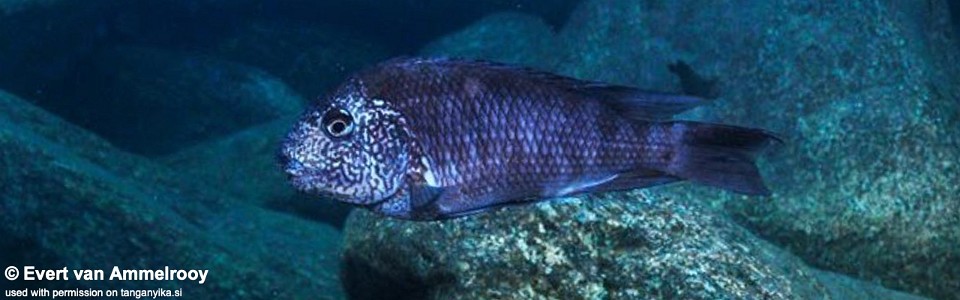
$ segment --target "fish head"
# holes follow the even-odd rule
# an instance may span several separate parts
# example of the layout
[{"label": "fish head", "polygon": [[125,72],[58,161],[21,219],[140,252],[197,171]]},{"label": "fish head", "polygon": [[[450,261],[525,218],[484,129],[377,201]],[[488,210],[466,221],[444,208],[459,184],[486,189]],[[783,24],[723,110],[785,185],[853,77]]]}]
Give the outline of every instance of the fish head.
[{"label": "fish head", "polygon": [[398,192],[404,184],[405,175],[410,165],[408,141],[402,115],[386,101],[368,97],[360,81],[355,80],[342,86],[322,103],[315,105],[306,111],[288,134],[280,149],[279,160],[291,183],[300,191],[329,196],[341,201],[359,205],[370,205],[382,202]]}]

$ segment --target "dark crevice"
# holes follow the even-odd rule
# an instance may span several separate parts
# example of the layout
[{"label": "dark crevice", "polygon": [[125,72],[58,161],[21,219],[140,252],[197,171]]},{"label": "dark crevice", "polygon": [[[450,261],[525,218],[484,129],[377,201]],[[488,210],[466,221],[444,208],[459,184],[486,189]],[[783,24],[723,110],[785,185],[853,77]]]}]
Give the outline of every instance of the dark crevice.
[{"label": "dark crevice", "polygon": [[[57,257],[53,256],[52,252],[45,249],[35,240],[17,237],[7,233],[2,233],[4,238],[0,239],[0,266],[6,268],[10,266],[17,267],[22,272],[25,265],[30,265],[38,269],[59,269],[64,267],[65,263]],[[0,290],[51,288],[59,287],[59,284],[53,285],[49,282],[39,281],[17,280],[0,280]]]},{"label": "dark crevice", "polygon": [[[356,258],[347,253],[342,260],[341,279],[349,299],[354,300],[380,299],[387,300],[409,300],[426,299],[431,291],[431,285],[418,278],[412,274],[408,274],[398,269],[392,269],[392,274],[384,274],[382,270],[369,264],[363,258]],[[406,274],[406,276],[396,276],[396,274]]]},{"label": "dark crevice", "polygon": [[265,203],[266,208],[271,210],[290,214],[311,221],[324,223],[336,227],[334,228],[342,229],[349,213],[352,209],[352,205],[330,199],[317,199],[311,196],[303,194],[299,194],[292,197],[279,199]]},{"label": "dark crevice", "polygon": [[954,30],[953,30],[956,40],[960,41],[960,0],[948,0],[948,4],[950,9],[950,15]]}]

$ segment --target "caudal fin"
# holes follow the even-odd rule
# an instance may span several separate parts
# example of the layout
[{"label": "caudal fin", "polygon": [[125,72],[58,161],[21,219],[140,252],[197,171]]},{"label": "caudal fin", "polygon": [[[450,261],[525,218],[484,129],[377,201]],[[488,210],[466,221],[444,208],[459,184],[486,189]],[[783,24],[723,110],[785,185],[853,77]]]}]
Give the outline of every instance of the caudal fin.
[{"label": "caudal fin", "polygon": [[702,184],[709,185],[748,195],[769,195],[770,191],[764,183],[755,163],[756,155],[770,144],[783,142],[765,130],[724,125],[681,121],[660,123],[667,127],[672,134],[680,136],[673,148],[673,156],[664,171],[669,174]]}]

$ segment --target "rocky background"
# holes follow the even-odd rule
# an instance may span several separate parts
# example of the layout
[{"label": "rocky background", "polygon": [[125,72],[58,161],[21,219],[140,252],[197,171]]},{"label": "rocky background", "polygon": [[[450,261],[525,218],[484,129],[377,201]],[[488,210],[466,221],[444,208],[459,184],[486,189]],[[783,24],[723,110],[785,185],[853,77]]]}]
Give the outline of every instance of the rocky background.
[{"label": "rocky background", "polygon": [[[871,1],[729,0],[636,1],[594,0],[432,1],[180,0],[110,1],[10,0],[0,2],[0,234],[0,265],[85,269],[210,268],[209,282],[46,282],[0,281],[0,288],[183,288],[189,298],[460,299],[830,298],[835,299],[960,299],[960,109],[960,55],[957,1]],[[329,201],[297,194],[288,187],[273,161],[277,143],[301,109],[353,71],[391,56],[420,54],[480,58],[521,64],[577,77],[676,92],[682,88],[666,65],[684,59],[701,74],[717,80],[718,99],[680,117],[758,127],[778,132],[787,143],[765,154],[760,166],[775,194],[771,197],[744,197],[686,183],[639,191],[581,196],[442,222],[419,223],[385,219]]]}]

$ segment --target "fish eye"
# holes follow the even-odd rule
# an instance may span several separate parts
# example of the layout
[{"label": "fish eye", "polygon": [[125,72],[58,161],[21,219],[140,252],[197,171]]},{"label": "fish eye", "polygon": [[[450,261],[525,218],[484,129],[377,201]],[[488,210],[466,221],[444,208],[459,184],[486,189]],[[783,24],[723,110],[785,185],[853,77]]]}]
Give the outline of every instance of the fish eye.
[{"label": "fish eye", "polygon": [[353,118],[349,113],[341,109],[334,108],[325,113],[321,120],[321,124],[325,130],[326,134],[331,137],[338,138],[344,137],[350,134],[353,129]]}]

